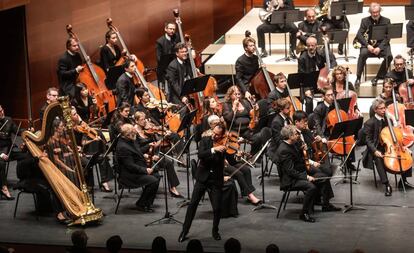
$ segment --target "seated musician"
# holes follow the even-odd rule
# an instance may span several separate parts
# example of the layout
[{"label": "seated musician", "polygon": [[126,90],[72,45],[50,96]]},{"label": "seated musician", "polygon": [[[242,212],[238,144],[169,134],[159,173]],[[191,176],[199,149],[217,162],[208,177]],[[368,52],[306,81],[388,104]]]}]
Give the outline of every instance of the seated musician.
[{"label": "seated musician", "polygon": [[57,101],[58,95],[59,97],[58,90],[58,89],[54,87],[49,87],[46,94],[46,101],[41,108],[39,113],[40,125],[41,126],[42,124],[43,116],[47,106],[52,103]]},{"label": "seated musician", "polygon": [[279,174],[280,178],[281,190],[297,190],[305,192],[302,211],[299,217],[303,221],[312,223],[316,220],[310,216],[314,201],[319,193],[322,197],[322,212],[338,211],[342,209],[337,207],[328,202],[332,196],[333,198],[333,193],[329,179],[318,180],[318,178],[325,178],[326,174],[319,170],[317,162],[307,173],[303,152],[298,147],[300,139],[300,134],[295,126],[291,125],[287,125],[282,128],[281,133],[282,140],[276,152],[278,170],[280,170]]},{"label": "seated musician", "polygon": [[[393,63],[394,65],[394,69],[387,73],[385,77],[393,78],[396,83],[396,84],[395,88],[397,92],[400,85],[401,84],[407,82],[406,73],[406,59],[402,57],[402,56],[398,54],[398,55],[394,57]],[[413,74],[412,70],[408,69],[407,68],[408,76],[408,84],[411,88],[414,83]]]},{"label": "seated musician", "polygon": [[135,105],[135,95],[136,87],[135,87],[133,78],[135,74],[136,68],[135,62],[129,59],[127,59],[123,65],[124,71],[125,71],[118,79],[116,83],[117,105],[118,108],[123,102],[127,102],[131,105]]},{"label": "seated musician", "polygon": [[[374,163],[380,178],[381,182],[385,185],[385,196],[392,196],[392,188],[389,183],[385,166],[384,161],[384,156],[385,148],[380,143],[380,134],[382,129],[388,126],[387,121],[385,118],[386,110],[385,101],[377,97],[372,103],[375,113],[374,117],[372,117],[364,123],[365,140],[367,145],[367,149],[363,154],[363,163],[364,167],[373,169]],[[411,175],[412,171],[411,169],[401,175],[402,179],[397,186],[402,187],[402,184],[404,184],[406,188],[413,188],[414,186],[407,181],[407,177]]]},{"label": "seated musician", "polygon": [[406,27],[407,33],[407,47],[411,49],[408,52],[409,55],[413,55],[414,53],[414,21],[412,20],[411,20],[407,23]]},{"label": "seated musician", "polygon": [[110,136],[112,141],[120,132],[120,127],[124,124],[126,123],[133,124],[133,122],[130,117],[130,112],[131,106],[128,102],[123,102],[115,111],[111,119],[111,123],[109,127]]},{"label": "seated musician", "polygon": [[348,97],[352,98],[351,101],[350,107],[348,112],[348,116],[353,119],[360,117],[362,117],[362,113],[359,110],[357,103],[357,98],[358,98],[354,87],[352,83],[348,81],[348,96],[346,93],[346,83],[347,71],[344,66],[338,65],[333,69],[331,77],[331,84],[336,95],[336,99],[342,99]]},{"label": "seated musician", "polygon": [[[112,30],[110,30],[106,32],[105,37],[105,45],[102,46],[100,50],[100,61],[102,69],[107,73],[110,67],[116,66],[115,65],[121,57],[121,51],[120,47],[116,44],[118,40],[118,38],[116,32]],[[107,87],[110,88],[115,88],[113,87]]]},{"label": "seated musician", "polygon": [[[371,84],[376,87],[378,79],[383,79],[386,73],[387,69],[387,62],[391,64],[392,58],[393,59],[389,42],[390,40],[386,38],[382,40],[373,41],[371,38],[372,31],[372,27],[378,25],[386,25],[391,23],[389,19],[380,15],[381,9],[380,4],[374,2],[371,3],[369,8],[370,16],[362,19],[359,30],[358,30],[356,39],[361,45],[360,52],[357,65],[357,78],[355,82],[355,87],[358,88],[361,81],[360,81],[362,73],[366,64],[367,57],[383,57],[384,59],[377,73],[375,78],[371,80]],[[367,37],[368,39],[364,38]]]},{"label": "seated musician", "polygon": [[254,129],[250,129],[249,126],[251,120],[250,113],[253,108],[247,99],[243,98],[242,94],[237,86],[231,86],[228,90],[225,96],[225,102],[223,105],[223,116],[227,124],[233,131],[240,132],[239,135],[245,139],[251,141],[251,155],[255,155],[271,136],[271,130],[267,127],[261,128],[255,127]]},{"label": "seated musician", "polygon": [[305,20],[299,23],[298,26],[298,32],[296,33],[296,37],[299,41],[299,43],[296,50],[297,53],[301,53],[305,49],[306,41],[311,35],[315,36],[316,34],[319,30],[321,25],[320,21],[316,19],[316,13],[314,9],[310,8],[306,10],[305,15]]},{"label": "seated musician", "polygon": [[185,81],[189,79],[194,78],[188,59],[188,51],[187,47],[184,43],[180,42],[175,45],[175,50],[176,58],[170,62],[167,68],[165,78],[168,83],[168,87],[169,93],[168,98],[168,102],[176,104],[183,104],[187,105],[189,102],[187,96],[181,97],[181,92]]},{"label": "seated musician", "polygon": [[[255,188],[252,183],[252,179],[250,167],[246,163],[244,166],[242,162],[238,161],[237,157],[242,156],[241,152],[237,151],[232,155],[226,152],[225,159],[225,165],[224,169],[225,177],[225,181],[229,180],[229,175],[235,174],[232,177],[238,182],[241,192],[241,196],[246,197],[247,195],[247,201],[252,204],[257,206],[263,202],[254,195]],[[209,129],[203,132],[202,137],[212,136],[214,127],[219,124],[221,124],[221,119],[216,115],[212,115],[208,117]]]},{"label": "seated musician", "polygon": [[25,154],[21,152],[21,150],[14,146],[15,144],[12,139],[12,135],[16,135],[20,134],[23,130],[22,128],[19,129],[17,125],[13,121],[11,117],[5,115],[4,108],[0,105],[0,159],[0,176],[1,190],[0,194],[1,199],[11,200],[15,199],[11,195],[8,189],[7,184],[7,179],[6,170],[7,162],[13,161],[17,160],[18,161],[25,158]]},{"label": "seated musician", "polygon": [[[395,88],[395,83],[393,79],[391,78],[385,78],[384,81],[383,86],[382,93],[375,98],[384,100],[386,107],[387,107],[391,104],[393,104],[393,100],[392,91],[394,86]],[[375,116],[375,111],[373,107],[371,105],[369,113],[370,118]],[[402,100],[399,94],[395,94],[396,96],[397,102],[402,103]]]},{"label": "seated musician", "polygon": [[[309,36],[306,41],[307,51],[304,51],[300,56],[298,62],[298,73],[309,73],[315,71],[320,70],[325,67],[326,63],[326,56],[324,50],[319,50],[317,47],[317,40],[314,36]],[[335,57],[332,53],[329,53],[330,67],[332,68],[336,66],[337,64]]]},{"label": "seated musician", "polygon": [[243,93],[244,97],[250,100],[251,98],[251,94],[249,90],[250,82],[251,80],[258,71],[260,66],[259,67],[258,57],[259,56],[255,55],[256,50],[255,41],[252,37],[247,37],[243,39],[242,45],[245,51],[243,55],[238,58],[235,65],[236,75],[236,82],[241,92]]},{"label": "seated musician", "polygon": [[136,131],[133,125],[129,124],[123,124],[120,128],[121,136],[116,147],[116,156],[120,171],[120,176],[119,180],[125,184],[130,186],[145,187],[140,197],[136,203],[137,209],[144,212],[154,212],[152,207],[159,185],[159,178],[158,173],[151,168],[147,166],[145,158],[136,142]]},{"label": "seated musician", "polygon": [[[322,137],[322,142],[327,144],[330,135],[330,131],[327,126],[327,116],[330,111],[334,108],[334,94],[332,86],[326,86],[321,90],[323,98],[323,102],[319,103],[314,110],[310,117],[312,120],[313,125],[315,129],[316,134]],[[353,151],[346,164],[347,168],[354,170],[356,169],[352,162],[355,158],[354,152]]]},{"label": "seated musician", "polygon": [[[259,25],[256,30],[258,39],[258,45],[262,51],[261,57],[267,57],[267,52],[265,49],[265,33],[284,33],[289,32],[290,49],[289,53],[291,58],[296,59],[296,56],[294,52],[296,48],[296,33],[298,29],[294,23],[280,24],[271,24],[271,16],[266,20],[265,20],[263,24]],[[263,8],[269,11],[288,10],[292,10],[295,8],[293,0],[276,0],[278,1],[273,0],[269,1],[270,0],[263,0]]]},{"label": "seated musician", "polygon": [[276,115],[273,119],[271,125],[272,138],[270,144],[269,143],[268,153],[267,153],[273,162],[276,162],[277,158],[275,155],[276,151],[280,144],[282,140],[280,134],[281,129],[285,126],[288,125],[292,124],[292,120],[290,117],[290,111],[291,103],[289,99],[285,98],[281,98],[281,99],[276,100],[276,110],[277,114]]},{"label": "seated musician", "polygon": [[[146,117],[145,113],[138,111],[134,115],[134,119],[136,124],[134,126],[137,132],[136,141],[141,150],[143,154],[151,157],[156,155],[158,158],[159,150],[166,152],[171,145],[169,140],[168,140],[172,132],[166,129],[164,136],[165,140],[161,139],[157,140],[156,134],[162,134],[160,130],[154,129],[154,126],[149,123]],[[169,191],[172,197],[179,198],[183,198],[176,188],[180,183],[174,168],[174,163],[169,158],[165,158],[159,165],[165,169],[167,173],[168,184],[170,187]],[[162,146],[168,143],[168,146],[164,147]]]},{"label": "seated musician", "polygon": [[77,112],[81,118],[83,120],[87,123],[99,117],[98,113],[99,107],[98,109],[96,102],[97,104],[96,98],[91,96],[88,89],[85,84],[81,83],[77,83],[76,88],[75,97],[72,99],[71,104],[75,107]]},{"label": "seated musician", "polygon": [[[75,137],[77,145],[81,146],[83,153],[87,156],[91,156],[96,153],[103,155],[106,150],[106,143],[105,138],[100,130],[90,127],[82,118],[77,112],[76,108],[72,105],[71,115],[74,125],[74,129]],[[109,163],[109,159],[106,157],[99,161],[98,165],[100,171],[101,181],[100,189],[104,192],[112,192],[112,188],[111,190],[108,183],[113,177],[113,172],[111,167]]]},{"label": "seated musician", "polygon": [[60,95],[67,95],[73,98],[75,94],[75,85],[80,72],[83,70],[82,61],[81,57],[79,53],[80,47],[79,49],[79,44],[75,38],[69,38],[66,42],[66,47],[67,51],[61,56],[58,62],[58,67],[57,72],[60,89]]}]

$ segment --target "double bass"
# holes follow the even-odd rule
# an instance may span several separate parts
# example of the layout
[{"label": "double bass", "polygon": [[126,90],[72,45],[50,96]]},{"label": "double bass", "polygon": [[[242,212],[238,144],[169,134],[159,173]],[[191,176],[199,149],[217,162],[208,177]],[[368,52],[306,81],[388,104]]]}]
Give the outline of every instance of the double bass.
[{"label": "double bass", "polygon": [[84,69],[80,72],[78,77],[78,81],[85,84],[89,91],[93,94],[96,99],[98,108],[99,115],[106,115],[112,111],[116,108],[115,96],[113,95],[112,91],[108,90],[104,82],[106,77],[104,71],[100,67],[95,64],[93,64],[90,58],[87,54],[78,37],[72,30],[72,27],[69,23],[66,28],[68,35],[73,38],[78,42],[81,56],[85,62],[83,65]]},{"label": "double bass", "polygon": [[403,134],[401,128],[393,126],[390,119],[386,112],[385,117],[388,123],[388,127],[383,128],[380,134],[380,140],[386,147],[384,154],[384,163],[386,168],[390,173],[397,174],[402,173],[411,169],[413,160],[410,150],[404,146],[403,141]]},{"label": "double bass", "polygon": [[320,69],[319,75],[317,83],[317,87],[320,89],[330,84],[328,79],[329,73],[331,69],[330,61],[330,57],[328,44],[329,38],[327,35],[323,35],[322,37],[324,44],[324,51],[325,55],[326,65],[324,68]]}]

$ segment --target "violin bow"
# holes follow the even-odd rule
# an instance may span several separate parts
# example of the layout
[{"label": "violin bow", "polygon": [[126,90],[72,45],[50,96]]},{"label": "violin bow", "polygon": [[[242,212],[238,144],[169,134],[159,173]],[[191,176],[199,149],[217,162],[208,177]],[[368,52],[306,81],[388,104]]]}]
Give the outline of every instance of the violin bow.
[{"label": "violin bow", "polygon": [[19,124],[16,132],[12,143],[10,147],[9,151],[7,155],[9,157],[13,148],[13,146],[14,146],[17,139],[18,134],[21,127],[22,122],[19,123]]}]

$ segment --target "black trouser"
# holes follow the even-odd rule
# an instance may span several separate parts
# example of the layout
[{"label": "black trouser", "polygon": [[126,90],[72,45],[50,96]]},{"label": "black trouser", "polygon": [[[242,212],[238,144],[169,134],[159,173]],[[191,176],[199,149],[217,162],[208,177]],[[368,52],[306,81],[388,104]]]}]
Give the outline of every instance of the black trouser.
[{"label": "black trouser", "polygon": [[217,184],[213,179],[209,178],[207,182],[203,183],[196,181],[189,206],[188,206],[183,227],[183,232],[188,233],[195,215],[198,205],[201,199],[205,195],[206,190],[210,190],[210,199],[213,210],[214,217],[213,220],[213,228],[212,230],[215,234],[219,229],[220,215],[221,210],[222,190],[222,185]]},{"label": "black trouser", "polygon": [[[6,186],[7,184],[7,177],[6,172],[7,162],[0,158],[0,180],[1,186]],[[10,154],[8,161],[10,162],[15,160],[18,161],[22,160],[26,158],[27,158],[27,153],[26,153],[19,151],[15,152],[13,150]]]},{"label": "black trouser", "polygon": [[380,52],[378,56],[374,54],[370,53],[366,47],[361,48],[360,50],[360,54],[358,59],[357,70],[357,77],[359,80],[365,67],[367,58],[371,57],[375,57],[384,58],[378,71],[376,77],[378,79],[382,79],[384,78],[387,71],[387,67],[391,64],[393,58],[390,47],[388,45],[385,49]]},{"label": "black trouser", "polygon": [[165,170],[167,174],[168,183],[170,187],[175,187],[179,185],[180,183],[175,170],[173,162],[167,158],[164,158],[163,161],[160,162],[158,166],[161,168],[165,169]]},{"label": "black trouser", "polygon": [[[243,165],[234,175],[233,177],[238,183],[240,187],[242,196],[246,196],[251,193],[255,191],[255,188],[252,183],[251,171],[248,165]],[[235,171],[240,167],[241,163],[237,163],[236,165],[232,166],[230,165],[225,167],[225,171],[227,174],[231,174]]]},{"label": "black trouser", "polygon": [[265,33],[283,33],[288,32],[290,33],[289,38],[290,36],[290,49],[294,50],[295,48],[296,50],[296,34],[298,30],[298,29],[294,23],[292,23],[284,25],[275,24],[263,23],[257,27],[258,47],[260,47],[263,51],[265,48]]},{"label": "black trouser", "polygon": [[159,186],[159,180],[158,178],[155,182],[154,179],[155,176],[151,175],[142,175],[142,177],[149,177],[148,181],[153,181],[152,183],[145,185],[142,193],[140,197],[136,203],[137,206],[148,207],[150,207],[153,203],[156,196],[157,191]]},{"label": "black trouser", "polygon": [[[376,169],[380,178],[382,184],[389,184],[389,181],[387,175],[383,158],[381,158],[374,156],[374,160]],[[412,169],[402,173],[401,176],[405,181],[406,177],[411,177],[412,175]]]},{"label": "black trouser", "polygon": [[407,34],[407,47],[412,48],[414,48],[414,21],[412,20],[408,22],[406,26]]}]

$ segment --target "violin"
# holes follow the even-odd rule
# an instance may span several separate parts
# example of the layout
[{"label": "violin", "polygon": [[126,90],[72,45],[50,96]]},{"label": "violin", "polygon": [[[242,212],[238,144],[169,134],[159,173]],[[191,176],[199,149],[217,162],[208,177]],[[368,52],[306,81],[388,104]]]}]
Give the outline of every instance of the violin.
[{"label": "violin", "polygon": [[303,144],[302,146],[302,150],[304,158],[305,165],[307,172],[310,172],[311,167],[309,158],[308,153],[306,149],[306,144]]},{"label": "violin", "polygon": [[233,131],[226,131],[226,132],[222,139],[219,140],[214,143],[214,147],[219,146],[225,146],[226,148],[226,153],[230,155],[236,154],[239,150],[240,149],[240,145],[238,142],[239,134]]},{"label": "violin", "polygon": [[402,173],[410,169],[411,169],[413,160],[412,159],[411,151],[403,145],[403,133],[400,127],[393,127],[392,123],[386,112],[385,117],[388,123],[388,127],[381,130],[380,136],[381,142],[386,146],[386,150],[384,154],[384,163],[386,168],[390,173],[397,174]]},{"label": "violin", "polygon": [[82,122],[74,127],[75,131],[85,134],[87,136],[91,139],[100,139],[99,135],[96,129],[93,128],[89,126],[86,122],[82,121]]}]

